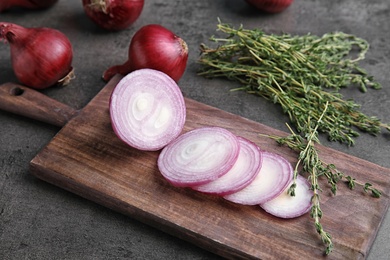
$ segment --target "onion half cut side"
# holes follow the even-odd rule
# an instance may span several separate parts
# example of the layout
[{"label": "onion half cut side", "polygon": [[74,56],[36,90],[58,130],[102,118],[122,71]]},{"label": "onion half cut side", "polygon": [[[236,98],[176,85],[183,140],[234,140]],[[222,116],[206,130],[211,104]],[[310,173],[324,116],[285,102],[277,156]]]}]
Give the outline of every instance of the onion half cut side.
[{"label": "onion half cut side", "polygon": [[277,217],[284,218],[293,218],[298,217],[305,214],[311,209],[312,203],[311,201],[312,197],[312,193],[310,189],[310,185],[308,181],[302,176],[298,174],[296,181],[295,196],[292,196],[287,193],[287,191],[290,185],[277,197],[267,202],[260,205],[265,211]]},{"label": "onion half cut side", "polygon": [[158,167],[162,175],[171,183],[176,186],[186,187],[204,184],[214,180],[227,173],[232,168],[238,157],[240,147],[239,142],[237,137],[229,131],[223,128],[217,127],[202,127],[190,131],[181,135],[176,139],[167,145],[161,152],[158,158]]},{"label": "onion half cut side", "polygon": [[262,204],[276,197],[283,192],[293,178],[293,169],[290,163],[282,156],[274,153],[264,151],[262,152],[263,158],[263,162],[259,173],[253,181],[246,187],[234,193],[224,196],[225,199],[239,204],[250,205]]},{"label": "onion half cut side", "polygon": [[186,117],[186,110],[184,98],[180,89],[174,80],[164,73],[156,70],[148,69],[140,69],[129,74],[121,79],[111,94],[110,103],[110,115],[112,127],[115,133],[119,138],[130,146],[140,150],[151,151],[160,150],[173,140],[179,136],[182,131]]},{"label": "onion half cut side", "polygon": [[231,169],[225,174],[215,180],[205,184],[191,187],[195,190],[206,193],[222,196],[233,193],[245,187],[250,184],[252,180],[256,177],[260,170],[262,165],[262,153],[259,147],[254,143],[242,137],[237,137],[240,144],[240,149],[237,160]]}]

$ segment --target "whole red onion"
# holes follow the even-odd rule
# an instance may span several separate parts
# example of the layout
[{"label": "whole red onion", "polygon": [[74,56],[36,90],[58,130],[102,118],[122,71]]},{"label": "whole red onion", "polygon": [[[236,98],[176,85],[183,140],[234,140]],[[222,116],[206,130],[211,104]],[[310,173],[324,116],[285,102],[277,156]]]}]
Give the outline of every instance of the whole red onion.
[{"label": "whole red onion", "polygon": [[87,16],[95,23],[99,26],[105,29],[110,30],[121,30],[127,28],[137,20],[141,13],[144,5],[144,0],[82,0],[84,10]]},{"label": "whole red onion", "polygon": [[258,9],[269,13],[278,13],[283,11],[292,4],[293,0],[244,0],[248,3]]},{"label": "whole red onion", "polygon": [[49,87],[58,83],[64,85],[73,77],[73,71],[71,66],[73,55],[72,46],[68,38],[61,32],[57,30],[49,28],[26,28],[12,23],[0,22],[0,38],[8,42],[10,46],[11,58],[13,70],[16,76],[21,83],[32,88],[41,89]]},{"label": "whole red onion", "polygon": [[59,1],[57,0],[1,0],[0,3],[0,12],[7,10],[13,7],[20,7],[30,9],[41,9],[48,8],[52,6]]},{"label": "whole red onion", "polygon": [[120,74],[125,75],[135,70],[146,68],[148,68],[164,72],[177,82],[181,77],[185,71],[188,58],[188,47],[185,41],[163,26],[155,24],[151,24],[142,27],[135,33],[131,40],[128,53],[128,59],[124,64],[111,67],[104,72],[103,79],[107,81],[112,78],[116,74]]}]

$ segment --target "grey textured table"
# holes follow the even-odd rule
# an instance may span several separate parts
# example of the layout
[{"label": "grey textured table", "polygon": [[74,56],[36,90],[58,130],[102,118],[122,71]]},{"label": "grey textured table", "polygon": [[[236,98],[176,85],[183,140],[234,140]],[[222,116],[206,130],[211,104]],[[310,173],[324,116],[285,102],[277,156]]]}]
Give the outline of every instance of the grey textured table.
[{"label": "grey textured table", "polygon": [[[137,29],[146,24],[157,23],[170,29],[182,37],[189,44],[190,54],[187,70],[179,84],[185,95],[191,98],[284,131],[287,119],[276,106],[259,98],[241,93],[227,91],[236,83],[214,80],[210,81],[196,75],[199,44],[207,41],[215,32],[218,17],[224,22],[237,26],[241,24],[248,28],[260,27],[267,32],[287,32],[293,34],[305,34],[309,32],[318,35],[334,31],[341,31],[354,34],[369,41],[371,48],[362,64],[383,86],[382,90],[362,94],[355,89],[343,89],[343,94],[361,104],[364,112],[390,123],[390,80],[388,74],[390,70],[390,2],[379,0],[348,0],[340,1],[298,0],[285,12],[275,15],[265,15],[251,9],[244,1],[236,0],[191,1],[147,0],[140,18],[129,29],[119,32],[106,32],[96,27],[84,14],[80,0],[61,0],[53,7],[44,11],[30,11],[14,10],[0,14],[0,21],[12,22],[29,27],[47,26],[61,30],[70,38],[74,49],[74,65],[77,77],[69,86],[46,89],[42,92],[75,108],[82,108],[94,97],[105,84],[101,79],[102,72],[109,66],[123,62],[126,58],[130,38]],[[49,142],[59,128],[0,111],[0,259],[219,259],[215,255],[176,238],[32,177],[28,172],[29,161]],[[390,164],[389,148],[390,134],[385,132],[375,137],[362,134],[353,148],[324,141],[325,145],[388,168]],[[390,254],[390,215],[387,213],[367,259],[387,259]],[[0,44],[0,84],[16,81],[9,58],[9,46]]]}]

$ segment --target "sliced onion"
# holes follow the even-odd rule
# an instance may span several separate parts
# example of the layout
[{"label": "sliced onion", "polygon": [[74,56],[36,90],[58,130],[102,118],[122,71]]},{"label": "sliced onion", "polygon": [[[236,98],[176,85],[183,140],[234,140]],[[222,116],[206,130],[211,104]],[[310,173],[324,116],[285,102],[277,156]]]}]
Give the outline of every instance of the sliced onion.
[{"label": "sliced onion", "polygon": [[242,137],[237,137],[240,144],[240,148],[237,160],[233,166],[228,172],[217,179],[208,183],[201,185],[192,187],[193,189],[201,192],[219,195],[223,196],[224,195],[230,194],[240,190],[250,184],[260,171],[262,164],[262,153],[259,147],[254,143]]},{"label": "sliced onion", "polygon": [[283,157],[277,154],[263,151],[263,161],[261,169],[259,173],[253,181],[246,187],[234,193],[224,196],[225,199],[239,204],[250,205],[262,204],[276,197],[283,192],[293,178],[293,169],[290,163]]},{"label": "sliced onion", "polygon": [[177,137],[181,132],[185,123],[186,113],[184,98],[180,89],[174,80],[164,73],[156,70],[148,69],[142,69],[133,72],[124,77],[116,86],[111,96],[110,103],[110,114],[112,126],[114,131],[119,138],[129,145],[140,150],[154,151],[161,149]]},{"label": "sliced onion", "polygon": [[287,191],[290,185],[288,185],[284,191],[280,195],[273,199],[267,202],[260,205],[265,211],[277,217],[284,218],[293,218],[298,217],[306,213],[311,209],[312,203],[311,204],[312,193],[310,190],[310,184],[305,178],[298,174],[296,181],[295,196],[288,195]]},{"label": "sliced onion", "polygon": [[227,173],[232,167],[237,160],[240,147],[239,142],[237,137],[229,131],[223,128],[215,127],[203,127],[188,132],[180,136],[175,140],[166,146],[161,152],[158,159],[158,167],[162,175],[175,186],[190,186],[199,185],[210,182]]}]

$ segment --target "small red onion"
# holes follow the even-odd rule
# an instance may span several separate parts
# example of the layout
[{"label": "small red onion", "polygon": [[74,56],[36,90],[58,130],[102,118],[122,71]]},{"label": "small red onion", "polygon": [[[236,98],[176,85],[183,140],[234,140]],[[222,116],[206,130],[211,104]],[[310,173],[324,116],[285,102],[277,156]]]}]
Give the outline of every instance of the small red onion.
[{"label": "small red onion", "polygon": [[239,153],[237,160],[233,166],[228,172],[217,179],[208,183],[201,185],[192,187],[193,189],[201,192],[213,194],[221,196],[227,195],[238,191],[250,184],[260,171],[262,164],[262,153],[259,147],[254,143],[242,137],[237,137],[240,144],[240,148]]},{"label": "small red onion", "polygon": [[176,139],[167,145],[161,152],[158,158],[158,167],[162,175],[171,183],[176,186],[192,186],[204,184],[214,180],[225,174],[232,168],[238,157],[240,145],[236,136],[229,131],[225,129],[217,127],[204,127],[195,129],[181,135]]},{"label": "small red onion", "polygon": [[168,75],[177,82],[181,77],[185,71],[188,57],[188,47],[186,42],[169,30],[160,25],[152,24],[143,27],[136,32],[130,43],[128,54],[128,59],[124,64],[120,65],[114,66],[105,71],[102,78],[106,81],[110,80],[115,74],[120,74],[125,75],[137,69],[148,68],[161,71]]},{"label": "small red onion", "polygon": [[264,203],[274,198],[283,192],[293,178],[293,169],[290,163],[282,156],[274,153],[263,151],[262,153],[263,157],[263,161],[260,173],[256,177],[249,185],[235,193],[224,196],[225,199],[237,203],[247,205],[254,205]]},{"label": "small red onion", "polygon": [[10,44],[11,59],[13,70],[16,76],[21,83],[32,88],[41,89],[49,87],[57,84],[66,85],[74,76],[71,64],[73,56],[72,46],[68,38],[61,32],[57,30],[49,28],[26,28],[12,23],[0,22],[0,40],[3,39]]},{"label": "small red onion", "polygon": [[283,11],[292,4],[293,0],[244,0],[252,6],[262,11],[264,11],[270,13],[278,13]]},{"label": "small red onion", "polygon": [[298,217],[306,213],[311,209],[312,203],[312,193],[309,182],[302,176],[298,174],[296,181],[295,196],[292,196],[287,193],[290,183],[286,188],[280,195],[273,199],[267,202],[260,205],[265,211],[277,217],[284,218],[293,218]]},{"label": "small red onion", "polygon": [[86,14],[92,21],[102,28],[109,30],[122,30],[127,28],[135,22],[139,17],[143,9],[144,4],[144,0],[82,0],[83,7]]},{"label": "small red onion", "polygon": [[57,0],[1,0],[0,3],[0,12],[7,10],[8,10],[14,7],[18,7],[30,9],[43,9],[48,8],[52,6],[59,1]]},{"label": "small red onion", "polygon": [[167,75],[159,71],[148,69],[142,69],[133,72],[124,77],[117,85],[112,93],[110,101],[110,114],[112,126],[114,131],[119,138],[130,146],[140,150],[153,151],[161,149],[177,137],[181,132],[185,123],[186,113],[184,98],[178,85]]}]

